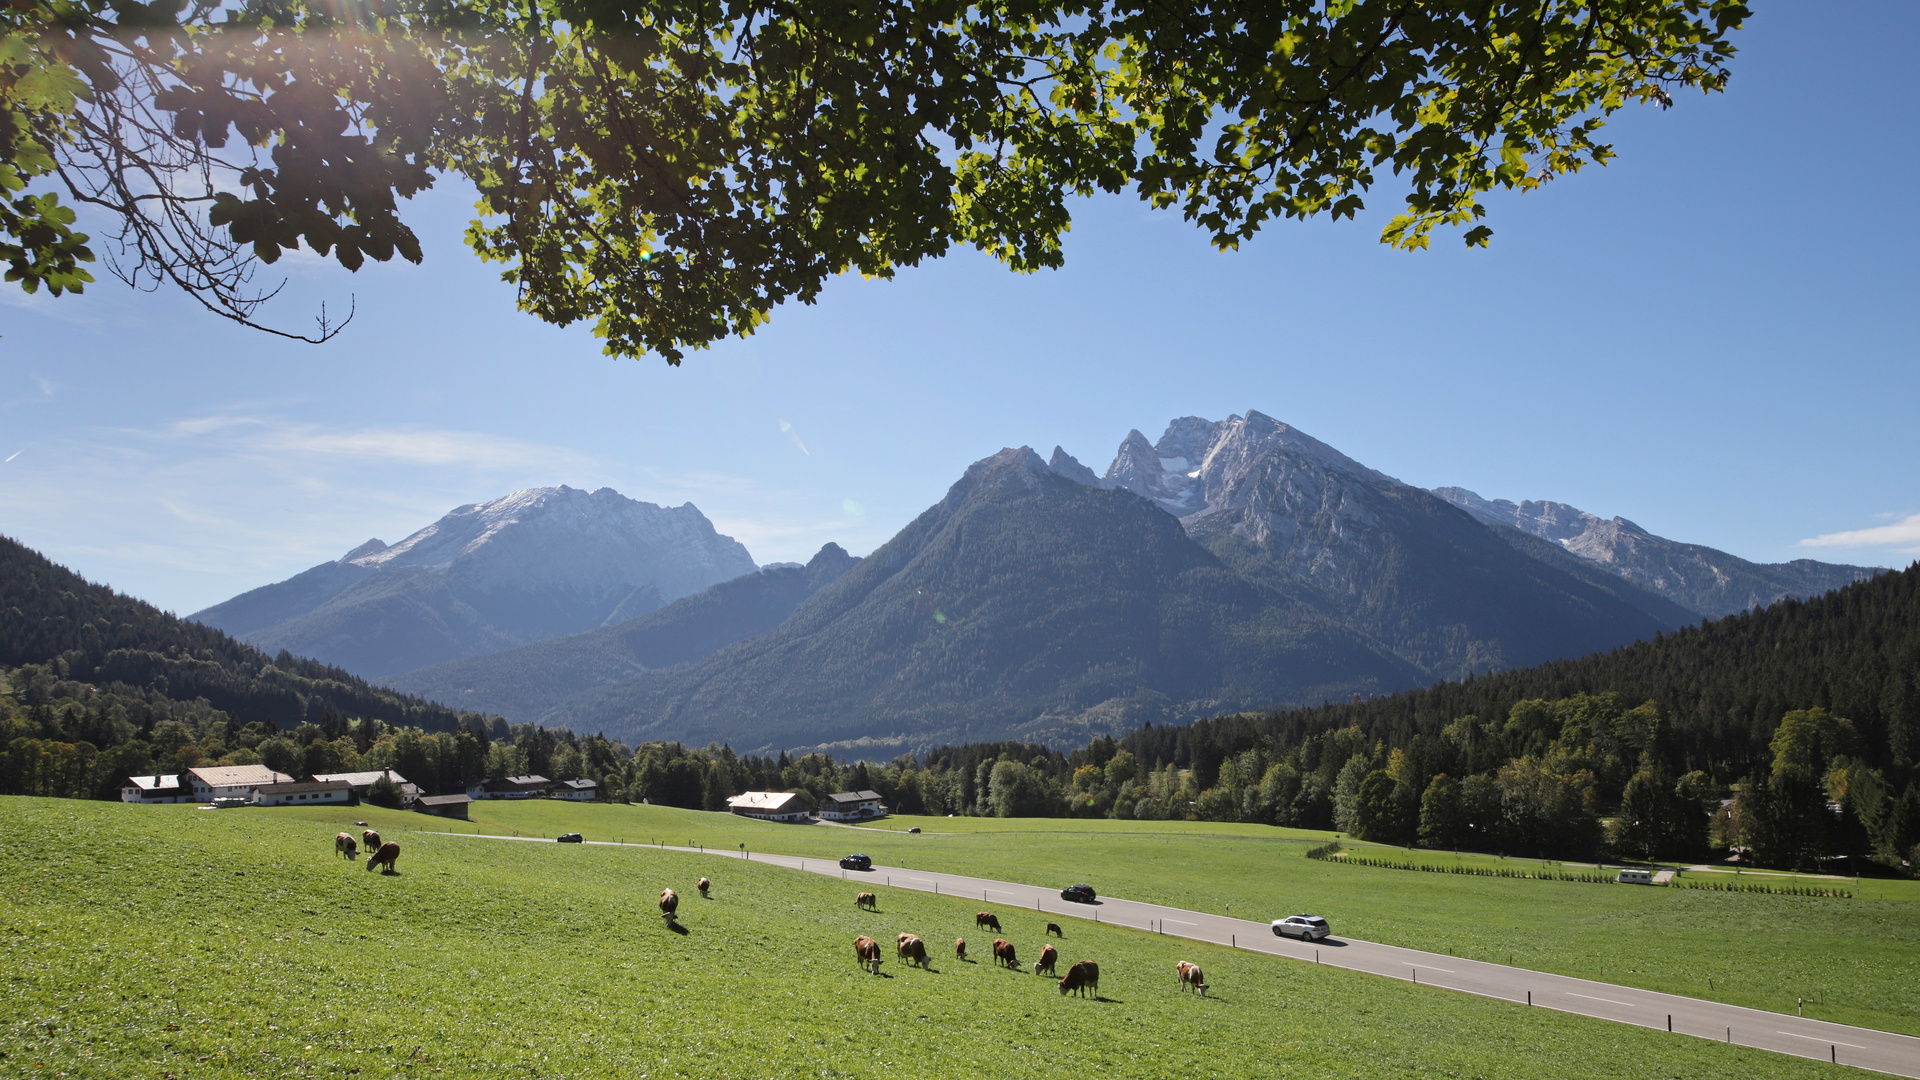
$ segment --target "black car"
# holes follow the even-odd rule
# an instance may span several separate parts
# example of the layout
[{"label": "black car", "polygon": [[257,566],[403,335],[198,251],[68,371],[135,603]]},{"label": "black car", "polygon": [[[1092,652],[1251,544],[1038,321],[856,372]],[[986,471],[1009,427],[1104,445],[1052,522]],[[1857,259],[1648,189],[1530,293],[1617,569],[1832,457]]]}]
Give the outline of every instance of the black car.
[{"label": "black car", "polygon": [[864,871],[870,871],[872,867],[872,861],[870,857],[864,854],[854,854],[842,858],[839,862],[840,867],[844,869]]},{"label": "black car", "polygon": [[582,834],[575,832],[571,832],[558,837],[556,842],[561,843],[582,843],[583,839]]},{"label": "black car", "polygon": [[1080,903],[1093,903],[1097,897],[1095,890],[1089,885],[1079,884],[1063,889],[1060,895],[1063,900]]}]

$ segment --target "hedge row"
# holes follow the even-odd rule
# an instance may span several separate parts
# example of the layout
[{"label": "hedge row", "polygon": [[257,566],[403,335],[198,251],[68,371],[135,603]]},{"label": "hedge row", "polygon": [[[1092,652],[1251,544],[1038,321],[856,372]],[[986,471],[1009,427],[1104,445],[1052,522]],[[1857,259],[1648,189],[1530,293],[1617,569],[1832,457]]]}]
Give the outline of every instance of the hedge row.
[{"label": "hedge row", "polygon": [[[1318,846],[1307,851],[1306,858],[1387,869],[1514,879],[1546,880],[1606,884],[1617,883],[1617,876],[1600,873],[1482,867],[1457,864],[1452,865],[1389,860],[1346,854],[1336,859],[1335,855],[1342,850],[1338,842]],[[1851,898],[1851,891],[1798,886],[1787,886],[1753,883],[1730,883],[1674,880],[1663,884],[1681,888],[1728,892],[1757,893],[1771,895],[1840,898]]]}]

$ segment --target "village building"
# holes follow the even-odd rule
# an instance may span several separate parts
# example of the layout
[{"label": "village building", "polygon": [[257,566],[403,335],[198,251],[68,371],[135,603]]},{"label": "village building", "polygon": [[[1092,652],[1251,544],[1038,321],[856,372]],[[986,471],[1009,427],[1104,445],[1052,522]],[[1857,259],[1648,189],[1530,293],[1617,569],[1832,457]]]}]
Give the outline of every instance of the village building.
[{"label": "village building", "polygon": [[121,789],[122,802],[150,804],[170,804],[194,801],[190,786],[184,783],[181,776],[176,774],[145,776],[130,776]]},{"label": "village building", "polygon": [[728,798],[727,802],[730,810],[736,814],[774,822],[795,822],[808,820],[810,814],[803,799],[798,793],[780,792],[756,792],[751,791]]},{"label": "village building", "polygon": [[422,796],[414,801],[412,807],[415,811],[437,816],[465,820],[469,820],[469,808],[473,799],[464,793],[438,796]]},{"label": "village building", "polygon": [[472,800],[491,799],[521,799],[546,796],[552,783],[547,778],[535,775],[527,775],[494,780],[475,780],[467,782],[466,793]]},{"label": "village building", "polygon": [[230,804],[250,803],[256,790],[263,785],[293,783],[294,777],[273,770],[263,765],[201,767],[189,770],[184,776],[191,790],[192,801],[203,803],[225,800]]},{"label": "village building", "polygon": [[255,788],[251,802],[257,806],[318,805],[331,803],[344,804],[351,800],[353,792],[350,784],[342,780],[323,781],[316,779],[312,781],[268,784]]},{"label": "village building", "polygon": [[405,777],[391,769],[331,774],[313,774],[311,779],[316,782],[344,781],[350,786],[355,799],[364,800],[374,784],[384,777],[399,788],[403,803],[418,797],[420,793],[419,787],[407,781]]},{"label": "village building", "polygon": [[863,789],[859,791],[834,793],[826,796],[818,811],[818,816],[825,820],[839,822],[873,820],[886,817],[890,811],[882,802],[882,796],[875,791]]},{"label": "village building", "polygon": [[598,788],[596,782],[588,779],[560,781],[553,789],[553,797],[573,801],[591,801],[598,797]]}]

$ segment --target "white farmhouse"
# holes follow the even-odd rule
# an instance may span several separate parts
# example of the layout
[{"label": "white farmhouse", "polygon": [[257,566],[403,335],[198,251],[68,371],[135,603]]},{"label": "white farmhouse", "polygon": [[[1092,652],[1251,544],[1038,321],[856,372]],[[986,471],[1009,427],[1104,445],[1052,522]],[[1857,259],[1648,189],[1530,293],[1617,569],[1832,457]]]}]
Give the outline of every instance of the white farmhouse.
[{"label": "white farmhouse", "polygon": [[859,791],[834,793],[826,796],[819,809],[818,816],[823,819],[837,822],[874,820],[888,816],[889,810],[882,802],[882,796],[875,791],[863,789]]},{"label": "white farmhouse", "polygon": [[727,800],[731,813],[774,822],[794,822],[807,820],[810,815],[801,796],[797,793],[781,792],[749,792],[731,797]]},{"label": "white farmhouse", "polygon": [[553,789],[553,797],[571,801],[593,801],[598,795],[597,783],[590,779],[576,779],[558,782]]},{"label": "white farmhouse", "polygon": [[145,776],[130,776],[121,788],[122,802],[149,804],[168,804],[194,801],[191,788],[182,782],[182,776],[175,774]]},{"label": "white farmhouse", "polygon": [[293,783],[293,777],[273,770],[263,765],[205,767],[188,770],[185,778],[190,786],[193,801],[205,803],[218,799],[231,799],[250,803],[256,790],[263,785]]},{"label": "white farmhouse", "polygon": [[342,780],[267,784],[254,789],[253,804],[257,806],[318,805],[332,803],[344,804],[350,801],[353,793],[351,785]]}]

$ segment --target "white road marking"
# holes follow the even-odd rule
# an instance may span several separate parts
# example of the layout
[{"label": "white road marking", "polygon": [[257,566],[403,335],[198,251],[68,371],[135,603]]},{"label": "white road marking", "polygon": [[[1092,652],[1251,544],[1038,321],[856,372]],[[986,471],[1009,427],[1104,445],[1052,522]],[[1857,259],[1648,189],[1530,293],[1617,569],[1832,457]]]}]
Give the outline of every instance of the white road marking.
[{"label": "white road marking", "polygon": [[1611,999],[1597,997],[1571,992],[1566,992],[1566,996],[1569,996],[1608,1003],[1628,1007],[1637,1007],[1636,1005]]},{"label": "white road marking", "polygon": [[1425,967],[1431,971],[1437,971],[1450,974],[1455,972],[1450,969],[1442,969],[1428,965],[1418,964],[1411,962],[1402,962],[1407,966],[1416,968]]},{"label": "white road marking", "polygon": [[1867,1049],[1862,1046],[1830,1039],[1782,1031],[1777,1031],[1776,1033],[1818,1042],[1823,1041],[1828,1042],[1832,1045],[1845,1045],[1857,1049]]},{"label": "white road marking", "polygon": [[1198,924],[1183,920],[1167,918],[1162,918],[1158,920],[1162,923],[1177,923],[1182,925],[1195,926]]}]

